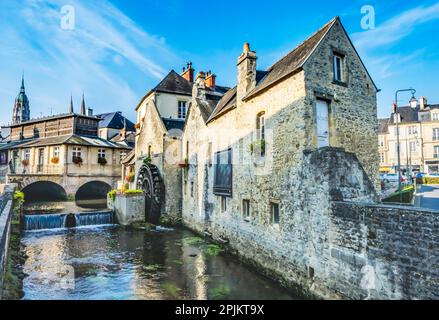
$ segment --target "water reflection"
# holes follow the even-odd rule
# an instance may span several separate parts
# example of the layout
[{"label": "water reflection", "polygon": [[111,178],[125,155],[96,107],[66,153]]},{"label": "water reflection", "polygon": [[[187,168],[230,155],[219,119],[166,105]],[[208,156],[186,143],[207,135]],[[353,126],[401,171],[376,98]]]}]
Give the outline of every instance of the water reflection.
[{"label": "water reflection", "polygon": [[[87,299],[125,299],[136,300],[195,299],[294,299],[295,296],[245,266],[228,255],[209,256],[196,245],[190,245],[181,240],[195,236],[187,230],[181,230],[170,232],[149,232],[123,229],[116,227],[105,227],[45,232],[30,232],[24,236],[23,241],[28,258],[24,266],[24,272],[29,275],[24,280],[25,299],[72,299],[76,300]],[[74,271],[74,277],[69,281],[69,267]]]}]

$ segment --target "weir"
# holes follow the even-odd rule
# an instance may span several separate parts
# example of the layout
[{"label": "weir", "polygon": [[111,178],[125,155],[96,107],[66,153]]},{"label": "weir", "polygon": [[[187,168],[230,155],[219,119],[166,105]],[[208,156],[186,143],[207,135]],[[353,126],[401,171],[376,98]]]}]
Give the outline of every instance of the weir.
[{"label": "weir", "polygon": [[53,214],[31,215],[25,215],[23,219],[24,230],[29,231],[51,229],[74,228],[74,227],[89,226],[110,225],[115,223],[114,211],[104,211],[102,212],[95,212],[79,213],[75,214],[71,213]]}]

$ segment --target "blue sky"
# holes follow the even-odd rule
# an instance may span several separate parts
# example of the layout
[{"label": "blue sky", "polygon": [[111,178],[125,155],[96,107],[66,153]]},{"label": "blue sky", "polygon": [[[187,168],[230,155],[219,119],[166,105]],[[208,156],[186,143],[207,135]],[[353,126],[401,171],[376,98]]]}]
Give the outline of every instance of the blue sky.
[{"label": "blue sky", "polygon": [[[381,91],[378,100],[380,118],[388,114],[396,89],[413,87],[418,90],[417,96],[427,96],[429,103],[439,103],[437,76],[439,72],[439,1],[305,1],[272,1],[266,3],[237,1],[205,1],[198,4],[194,1],[160,0],[139,1],[113,0],[1,0],[0,8],[0,123],[4,124],[10,121],[13,102],[19,90],[22,71],[25,72],[27,94],[30,100],[32,117],[66,112],[72,92],[76,109],[79,109],[81,94],[85,92],[87,105],[93,107],[96,113],[121,110],[134,120],[134,110],[141,97],[172,69],[179,71],[188,60],[192,61],[197,70],[211,70],[218,75],[218,84],[233,86],[236,78],[236,61],[244,42],[249,42],[258,55],[258,69],[265,69],[292,49],[336,15],[340,17],[371,74]],[[72,31],[60,28],[61,8],[70,4],[75,10],[75,27]],[[366,31],[361,28],[361,7],[371,5],[375,10],[375,29]],[[410,97],[402,96],[400,103],[406,103]]]}]

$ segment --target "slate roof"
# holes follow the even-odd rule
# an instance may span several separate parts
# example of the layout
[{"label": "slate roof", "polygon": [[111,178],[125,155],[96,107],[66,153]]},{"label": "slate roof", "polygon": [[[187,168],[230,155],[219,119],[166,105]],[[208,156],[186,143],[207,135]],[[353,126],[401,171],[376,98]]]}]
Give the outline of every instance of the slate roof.
[{"label": "slate roof", "polygon": [[173,129],[177,129],[183,131],[184,126],[185,124],[185,120],[175,119],[166,118],[162,118],[162,120],[168,132],[169,131]]},{"label": "slate roof", "polygon": [[223,97],[216,106],[214,110],[211,114],[209,118],[206,123],[208,123],[212,121],[220,116],[233,109],[236,108],[237,96],[237,87],[233,87],[235,88],[230,89]]},{"label": "slate roof", "polygon": [[90,146],[108,148],[131,149],[128,146],[120,143],[111,142],[107,140],[98,137],[73,135],[66,135],[64,136],[60,136],[47,138],[35,139],[30,139],[18,141],[14,141],[7,144],[1,147],[0,146],[0,150],[37,147],[43,146],[64,144],[86,146]]},{"label": "slate roof", "polygon": [[74,116],[84,118],[95,120],[100,120],[95,116],[91,116],[83,115],[75,113],[64,113],[66,114],[61,114],[50,116],[38,118],[31,119],[28,121],[23,122],[6,126],[2,128],[10,128],[17,127],[30,124],[37,123],[50,120],[60,119]]},{"label": "slate roof", "polygon": [[[419,105],[415,109],[408,106],[397,107],[397,111],[401,116],[401,123],[407,123],[420,122],[421,120],[419,116],[420,112],[422,114],[423,111],[421,111]],[[439,104],[435,104],[429,105],[427,104],[424,111],[428,113],[431,110],[439,109]],[[392,114],[390,118],[390,122],[394,123],[394,115]]]},{"label": "slate roof", "polygon": [[249,98],[270,87],[279,81],[290,75],[303,66],[306,61],[327,33],[332,27],[338,19],[338,16],[328,23],[288,54],[269,68],[267,70],[268,74],[264,78],[252,91],[250,91],[244,99]]},{"label": "slate roof", "polygon": [[151,91],[155,92],[159,92],[177,94],[192,96],[192,90],[193,84],[188,81],[172,69],[169,74]]},{"label": "slate roof", "polygon": [[378,119],[379,123],[379,133],[382,134],[388,133],[388,126],[390,119],[388,118],[384,118],[386,119]]},{"label": "slate roof", "polygon": [[121,164],[126,165],[134,165],[135,163],[135,150],[132,150],[122,159]]},{"label": "slate roof", "polygon": [[124,128],[124,121],[126,120],[127,127],[127,131],[130,132],[134,132],[135,130],[134,124],[129,120],[124,117],[121,112],[114,112],[112,113],[101,114],[97,116],[102,119],[99,123],[99,128],[107,128],[116,129],[120,130]]}]

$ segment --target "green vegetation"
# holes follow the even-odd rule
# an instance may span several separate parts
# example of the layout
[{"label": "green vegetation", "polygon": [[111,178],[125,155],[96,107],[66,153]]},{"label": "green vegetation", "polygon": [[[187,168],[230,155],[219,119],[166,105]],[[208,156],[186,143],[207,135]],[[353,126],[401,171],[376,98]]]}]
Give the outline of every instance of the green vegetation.
[{"label": "green vegetation", "polygon": [[143,162],[145,165],[150,165],[152,163],[152,159],[150,157],[146,157]]},{"label": "green vegetation", "polygon": [[396,192],[391,195],[387,198],[382,200],[383,203],[400,203],[407,204],[412,202],[415,190],[414,191],[414,186],[407,186],[406,188],[405,186],[401,192]]},{"label": "green vegetation", "polygon": [[162,266],[157,264],[153,264],[145,266],[144,265],[143,269],[148,272],[155,272],[162,268]]},{"label": "green vegetation", "polygon": [[422,178],[418,178],[417,181],[418,184],[430,184],[439,185],[439,177],[424,177]]},{"label": "green vegetation", "polygon": [[183,223],[183,221],[181,217],[177,217],[172,215],[161,215],[159,224],[166,227],[166,226],[170,227],[181,226]]},{"label": "green vegetation", "polygon": [[211,290],[211,298],[214,300],[222,300],[230,295],[231,291],[229,287],[224,286],[220,286]]},{"label": "green vegetation", "polygon": [[179,297],[179,293],[183,290],[179,288],[174,284],[168,282],[163,284],[163,289],[170,295],[174,298],[178,298]]},{"label": "green vegetation", "polygon": [[118,190],[112,190],[108,193],[108,197],[113,201],[111,202],[114,202],[116,197],[117,191]]},{"label": "green vegetation", "polygon": [[255,151],[256,151],[263,155],[265,154],[266,145],[266,141],[263,139],[261,139],[254,142],[250,145],[250,151],[252,155]]},{"label": "green vegetation", "polygon": [[195,246],[199,248],[203,253],[211,257],[217,256],[218,255],[224,251],[224,250],[220,245],[216,244],[212,244],[206,243],[204,239],[197,237],[190,237],[188,238],[184,238],[182,242],[183,242],[184,245]]},{"label": "green vegetation", "polygon": [[6,261],[3,290],[3,299],[8,300],[18,300],[22,299],[24,295],[23,288],[24,273],[21,267],[25,260],[24,254],[21,250],[21,240],[20,221],[21,209],[24,202],[24,195],[21,191],[16,191],[13,196],[14,202],[14,210],[11,222],[11,231],[7,258],[6,256]]},{"label": "green vegetation", "polygon": [[143,194],[144,191],[142,190],[125,190],[124,193],[126,195],[130,195]]}]

